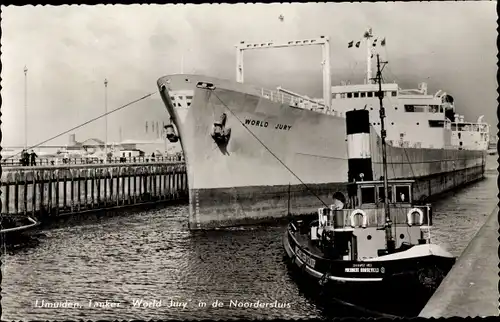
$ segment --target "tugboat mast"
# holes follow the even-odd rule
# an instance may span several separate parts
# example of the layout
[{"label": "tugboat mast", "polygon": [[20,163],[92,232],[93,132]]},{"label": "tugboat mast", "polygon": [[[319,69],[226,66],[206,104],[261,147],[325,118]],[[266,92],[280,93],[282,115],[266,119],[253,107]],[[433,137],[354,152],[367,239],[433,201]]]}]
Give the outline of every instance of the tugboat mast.
[{"label": "tugboat mast", "polygon": [[[387,164],[387,159],[386,155],[387,151],[386,144],[386,133],[384,120],[385,118],[385,109],[383,105],[383,93],[381,85],[381,79],[382,77],[380,65],[381,65],[379,54],[377,54],[377,73],[376,80],[379,86],[378,92],[378,96],[380,105],[380,112],[381,134],[382,146],[383,168],[384,194],[385,227],[386,239],[387,251],[391,252],[391,251],[395,249],[395,242],[392,235],[392,222],[390,216],[389,206],[388,191]],[[383,65],[387,64],[387,62],[382,62]]]}]

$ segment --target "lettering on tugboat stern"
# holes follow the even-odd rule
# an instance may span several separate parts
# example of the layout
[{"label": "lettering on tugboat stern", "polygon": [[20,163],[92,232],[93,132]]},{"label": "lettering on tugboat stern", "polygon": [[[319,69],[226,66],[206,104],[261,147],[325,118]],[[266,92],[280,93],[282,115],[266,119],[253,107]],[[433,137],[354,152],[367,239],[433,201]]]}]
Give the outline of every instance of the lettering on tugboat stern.
[{"label": "lettering on tugboat stern", "polygon": [[310,256],[304,253],[301,249],[296,246],[295,245],[295,250],[297,257],[298,257],[309,266],[313,268],[315,267],[316,260],[314,259]]},{"label": "lettering on tugboat stern", "polygon": [[382,272],[380,271],[382,270],[377,267],[372,267],[372,264],[368,263],[356,263],[358,264],[353,264],[353,267],[349,267],[345,268],[345,272],[354,273],[377,273]]},{"label": "lettering on tugboat stern", "polygon": [[[260,120],[246,119],[245,120],[245,125],[250,125],[260,127],[264,127],[266,128],[270,126],[269,122]],[[277,124],[273,126],[271,125],[272,128],[279,130],[283,130],[288,131],[290,130],[292,126],[287,124]]]}]

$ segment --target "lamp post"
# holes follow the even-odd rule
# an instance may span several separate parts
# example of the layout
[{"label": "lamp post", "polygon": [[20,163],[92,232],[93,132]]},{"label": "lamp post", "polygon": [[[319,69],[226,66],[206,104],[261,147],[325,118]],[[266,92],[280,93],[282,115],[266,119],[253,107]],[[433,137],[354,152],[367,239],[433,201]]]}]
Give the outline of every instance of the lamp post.
[{"label": "lamp post", "polygon": [[24,115],[25,121],[24,119],[25,135],[25,140],[24,145],[26,151],[28,146],[27,140],[28,142],[28,136],[27,117],[27,74],[28,70],[26,66],[24,68],[25,81],[24,102]]},{"label": "lamp post", "polygon": [[105,163],[107,163],[108,157],[107,143],[108,139],[107,134],[108,136],[108,132],[107,113],[107,89],[108,81],[105,77],[104,83],[105,89]]}]

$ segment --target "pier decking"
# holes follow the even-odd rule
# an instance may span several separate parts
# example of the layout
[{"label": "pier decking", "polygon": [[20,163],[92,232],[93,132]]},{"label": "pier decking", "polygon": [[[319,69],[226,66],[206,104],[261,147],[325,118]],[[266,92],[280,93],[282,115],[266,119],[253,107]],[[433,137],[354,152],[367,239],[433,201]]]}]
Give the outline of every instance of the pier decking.
[{"label": "pier decking", "polygon": [[14,167],[3,170],[1,184],[1,215],[8,215],[29,214],[43,220],[51,217],[88,211],[102,210],[135,205],[143,203],[180,200],[188,198],[187,176],[184,162],[155,162],[153,163],[141,163],[57,166],[41,167]]},{"label": "pier decking", "polygon": [[498,284],[499,280],[498,255],[498,207],[497,206],[472,240],[422,311],[419,316],[428,318],[433,317],[453,317],[499,316],[499,297]]}]

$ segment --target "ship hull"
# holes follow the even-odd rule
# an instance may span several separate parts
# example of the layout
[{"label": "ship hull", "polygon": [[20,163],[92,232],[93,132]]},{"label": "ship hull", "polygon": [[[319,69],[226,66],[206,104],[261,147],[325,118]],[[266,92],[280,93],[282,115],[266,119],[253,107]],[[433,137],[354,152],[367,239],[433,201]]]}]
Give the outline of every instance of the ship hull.
[{"label": "ship hull", "polygon": [[[208,229],[250,223],[255,223],[282,217],[288,213],[296,214],[311,213],[324,203],[330,205],[332,194],[337,191],[346,192],[345,184],[348,171],[345,118],[293,107],[276,97],[270,99],[263,97],[261,89],[249,85],[198,75],[173,75],[160,78],[158,84],[162,98],[179,135],[187,166],[190,204],[189,225],[191,229]],[[468,151],[428,149],[406,149],[390,147],[388,151],[389,159],[389,178],[417,178],[415,199],[430,196],[481,178],[484,172],[484,153],[480,151]],[[218,144],[212,137],[214,126],[220,119],[223,113],[227,114],[225,128],[231,131],[226,144]],[[374,151],[372,157],[374,178],[381,175],[381,151]],[[371,147],[380,150],[379,137],[372,128]],[[202,83],[211,85],[211,88],[198,88]],[[190,100],[187,107],[185,101],[188,96]]]}]

